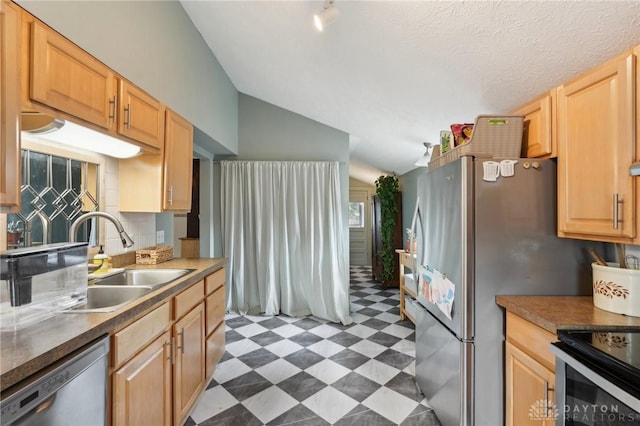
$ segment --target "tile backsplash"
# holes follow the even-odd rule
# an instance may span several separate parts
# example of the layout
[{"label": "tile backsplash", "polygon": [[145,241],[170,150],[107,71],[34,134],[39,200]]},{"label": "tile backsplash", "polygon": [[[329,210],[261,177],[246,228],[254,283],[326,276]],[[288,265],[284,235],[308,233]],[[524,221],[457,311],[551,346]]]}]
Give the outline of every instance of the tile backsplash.
[{"label": "tile backsplash", "polygon": [[114,226],[110,223],[105,225],[105,245],[104,249],[107,254],[112,255],[118,254],[155,245],[156,217],[156,213],[137,213],[121,212],[118,210],[119,202],[119,185],[118,160],[114,158],[106,157],[105,171],[104,200],[105,206],[103,210],[113,215],[120,220],[126,232],[131,236],[135,243],[133,247],[127,248],[123,248],[117,232]]}]

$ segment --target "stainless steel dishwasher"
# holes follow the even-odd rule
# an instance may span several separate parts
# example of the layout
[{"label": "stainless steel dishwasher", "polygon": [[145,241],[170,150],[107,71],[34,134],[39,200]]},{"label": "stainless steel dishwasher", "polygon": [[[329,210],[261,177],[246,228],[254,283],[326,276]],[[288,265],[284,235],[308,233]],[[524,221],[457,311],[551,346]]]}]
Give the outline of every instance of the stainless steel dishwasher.
[{"label": "stainless steel dishwasher", "polygon": [[0,403],[0,424],[4,425],[73,426],[104,426],[106,422],[108,364],[109,341],[107,335],[90,344],[26,380],[24,384],[16,385],[17,389],[10,388],[7,395],[3,394]]}]

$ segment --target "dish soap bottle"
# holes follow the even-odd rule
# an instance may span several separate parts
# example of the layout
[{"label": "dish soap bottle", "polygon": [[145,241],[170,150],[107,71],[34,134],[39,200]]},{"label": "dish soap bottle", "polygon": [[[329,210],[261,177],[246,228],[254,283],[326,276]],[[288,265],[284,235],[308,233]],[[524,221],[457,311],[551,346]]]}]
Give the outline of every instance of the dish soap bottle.
[{"label": "dish soap bottle", "polygon": [[101,245],[97,254],[93,258],[93,265],[99,265],[98,269],[94,271],[94,274],[102,274],[108,272],[108,256],[104,253],[103,246]]}]

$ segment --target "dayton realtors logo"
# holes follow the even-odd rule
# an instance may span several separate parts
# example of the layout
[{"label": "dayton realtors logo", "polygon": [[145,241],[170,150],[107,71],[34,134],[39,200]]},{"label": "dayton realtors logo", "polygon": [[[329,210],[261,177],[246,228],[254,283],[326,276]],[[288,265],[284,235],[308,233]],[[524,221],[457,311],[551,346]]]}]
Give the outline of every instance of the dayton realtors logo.
[{"label": "dayton realtors logo", "polygon": [[[614,404],[597,404],[577,403],[570,406],[565,404],[562,415],[567,420],[584,424],[608,424],[612,423],[619,424],[624,423],[637,424],[636,422],[640,421],[640,416],[629,411],[621,412],[618,405]],[[557,420],[561,414],[555,403],[543,400],[538,400],[532,404],[529,410],[529,416],[531,420],[538,421],[546,421]]]},{"label": "dayton realtors logo", "polygon": [[532,420],[547,421],[552,420],[556,420],[559,416],[559,412],[555,404],[546,400],[539,400],[534,402],[531,406],[529,410],[529,416]]}]

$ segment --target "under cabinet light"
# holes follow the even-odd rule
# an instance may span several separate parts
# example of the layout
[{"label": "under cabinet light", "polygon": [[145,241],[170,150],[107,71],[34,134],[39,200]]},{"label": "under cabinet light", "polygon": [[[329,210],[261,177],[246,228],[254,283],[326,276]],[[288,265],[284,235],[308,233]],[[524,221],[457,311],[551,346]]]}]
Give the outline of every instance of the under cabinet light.
[{"label": "under cabinet light", "polygon": [[53,121],[48,125],[39,129],[25,131],[26,133],[31,134],[47,141],[54,142],[98,153],[117,158],[131,158],[141,153],[140,147],[94,130],[65,120],[53,119]]},{"label": "under cabinet light", "polygon": [[321,32],[326,26],[330,24],[336,20],[339,14],[339,10],[335,7],[332,0],[326,0],[325,2],[324,9],[313,16],[314,24],[317,30]]}]

